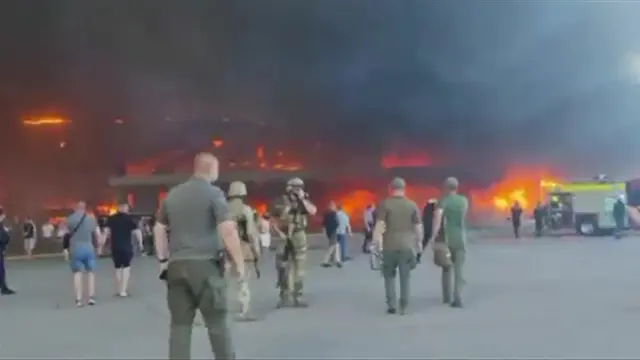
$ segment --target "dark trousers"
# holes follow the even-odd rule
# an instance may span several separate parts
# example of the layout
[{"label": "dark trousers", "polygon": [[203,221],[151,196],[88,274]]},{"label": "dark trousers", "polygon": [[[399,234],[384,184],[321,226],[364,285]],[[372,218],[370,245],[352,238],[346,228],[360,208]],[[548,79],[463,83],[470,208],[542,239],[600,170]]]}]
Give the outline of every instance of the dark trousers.
[{"label": "dark trousers", "polygon": [[521,237],[520,236],[520,222],[518,221],[516,222],[512,222],[513,229],[514,235],[517,238]]},{"label": "dark trousers", "polygon": [[7,287],[6,280],[5,261],[5,257],[4,253],[0,251],[0,290],[8,288]]},{"label": "dark trousers", "polygon": [[614,236],[617,238],[621,238],[623,235],[625,228],[624,220],[619,218],[617,218],[616,220],[615,218],[616,227],[615,225]]},{"label": "dark trousers", "polygon": [[540,237],[542,234],[543,224],[542,219],[536,219],[535,222],[535,235],[536,237]]},{"label": "dark trousers", "polygon": [[362,247],[362,252],[367,253],[369,253],[369,249],[372,242],[372,232],[368,230],[365,230],[364,237],[364,239]]}]

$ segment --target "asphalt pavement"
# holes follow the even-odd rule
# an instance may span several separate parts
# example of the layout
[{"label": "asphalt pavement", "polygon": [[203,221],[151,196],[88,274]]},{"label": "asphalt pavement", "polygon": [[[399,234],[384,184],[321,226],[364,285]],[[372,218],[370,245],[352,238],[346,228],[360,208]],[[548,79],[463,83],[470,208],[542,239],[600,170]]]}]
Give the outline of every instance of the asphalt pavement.
[{"label": "asphalt pavement", "polygon": [[[629,237],[619,241],[608,238],[581,238],[573,237],[513,240],[506,237],[485,237],[469,245],[464,309],[452,309],[441,304],[439,270],[428,262],[420,265],[412,275],[412,293],[408,316],[386,315],[382,277],[368,268],[368,257],[356,253],[359,241],[353,245],[354,258],[341,269],[320,267],[322,250],[311,250],[305,292],[310,303],[309,309],[275,309],[277,298],[272,253],[262,261],[263,279],[253,281],[256,314],[262,317],[260,322],[234,324],[234,334],[239,358],[273,359],[332,358],[640,358],[640,344],[636,337],[640,319],[640,237]],[[72,300],[70,272],[61,258],[8,262],[8,280],[19,294],[0,298],[0,358],[67,358],[138,359],[167,358],[168,319],[164,285],[157,278],[157,262],[151,258],[138,258],[134,263],[131,297],[125,300],[113,297],[112,268],[108,259],[100,260],[98,274],[98,305],[76,309]],[[193,340],[193,358],[212,358],[204,328],[197,324]]]}]

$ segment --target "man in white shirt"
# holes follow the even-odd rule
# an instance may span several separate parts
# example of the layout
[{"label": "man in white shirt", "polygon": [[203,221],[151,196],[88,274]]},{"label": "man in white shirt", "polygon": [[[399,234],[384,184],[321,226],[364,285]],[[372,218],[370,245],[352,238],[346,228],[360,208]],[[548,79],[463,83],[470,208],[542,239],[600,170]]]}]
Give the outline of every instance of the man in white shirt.
[{"label": "man in white shirt", "polygon": [[52,224],[50,220],[47,220],[42,226],[41,228],[42,236],[45,241],[49,241],[52,240],[53,236],[54,236],[55,228],[53,224]]},{"label": "man in white shirt", "polygon": [[339,205],[337,214],[338,226],[336,232],[337,241],[340,251],[341,262],[345,263],[344,262],[350,259],[350,258],[346,256],[347,252],[347,242],[348,238],[350,238],[352,234],[349,216],[344,212],[342,205]]},{"label": "man in white shirt", "polygon": [[373,229],[375,223],[374,216],[375,209],[373,205],[369,204],[365,210],[363,216],[365,233],[364,236],[364,241],[362,247],[363,253],[370,253],[370,246],[372,241],[372,237]]}]

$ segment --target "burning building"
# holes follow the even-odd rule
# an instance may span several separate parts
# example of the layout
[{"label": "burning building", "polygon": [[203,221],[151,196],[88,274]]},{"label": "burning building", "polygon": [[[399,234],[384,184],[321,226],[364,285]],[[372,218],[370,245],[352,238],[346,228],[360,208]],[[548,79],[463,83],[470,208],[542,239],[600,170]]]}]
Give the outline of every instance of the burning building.
[{"label": "burning building", "polygon": [[[193,157],[197,151],[211,151],[221,158],[221,175],[218,181],[220,187],[226,189],[231,181],[242,180],[248,185],[249,202],[260,211],[264,211],[269,203],[284,191],[285,182],[294,176],[305,180],[307,190],[321,209],[330,201],[340,202],[357,222],[367,204],[375,203],[385,194],[389,180],[397,175],[405,178],[409,184],[408,195],[420,205],[429,199],[440,195],[440,185],[445,177],[454,175],[461,180],[462,187],[461,191],[469,195],[474,213],[505,215],[513,201],[518,201],[526,209],[531,210],[543,197],[540,184],[554,178],[545,169],[520,167],[508,170],[502,174],[496,171],[473,172],[473,167],[449,166],[439,163],[427,154],[416,152],[410,154],[397,151],[377,157],[372,162],[372,156],[349,156],[349,160],[331,160],[345,155],[323,151],[321,157],[313,161],[313,155],[301,160],[282,151],[258,145],[253,152],[242,157],[236,152],[232,152],[236,157],[225,151],[228,145],[223,139],[214,139],[208,147],[194,151],[168,151],[151,158],[127,165],[123,175],[110,178],[109,184],[117,190],[119,201],[127,201],[137,213],[153,213],[169,188],[187,179],[190,175]],[[311,155],[323,144],[315,143],[308,150]]]}]

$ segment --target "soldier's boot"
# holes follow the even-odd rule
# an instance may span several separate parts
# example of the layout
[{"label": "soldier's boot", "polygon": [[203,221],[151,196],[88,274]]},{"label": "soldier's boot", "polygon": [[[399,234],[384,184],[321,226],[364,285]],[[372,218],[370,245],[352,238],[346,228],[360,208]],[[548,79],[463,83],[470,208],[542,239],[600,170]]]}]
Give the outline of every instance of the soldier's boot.
[{"label": "soldier's boot", "polygon": [[239,322],[252,322],[260,320],[256,317],[257,316],[251,314],[247,311],[248,312],[242,312],[237,314],[235,319]]},{"label": "soldier's boot", "polygon": [[276,307],[278,308],[278,309],[287,307],[291,305],[291,298],[287,292],[283,290],[280,291],[279,300]]},{"label": "soldier's boot", "polygon": [[461,299],[460,298],[456,298],[451,304],[451,307],[456,308],[463,308],[463,303]]},{"label": "soldier's boot", "polygon": [[302,299],[302,293],[303,285],[302,281],[299,281],[294,284],[294,289],[293,306],[295,307],[304,308],[308,307],[308,304],[303,300]]},{"label": "soldier's boot", "polygon": [[407,307],[408,303],[406,300],[402,299],[400,299],[399,314],[402,315],[406,315],[407,311]]},{"label": "soldier's boot", "polygon": [[457,288],[454,292],[453,297],[453,302],[451,303],[451,307],[456,308],[463,308],[463,303],[458,289]]}]

